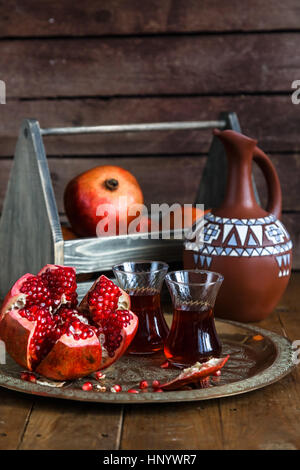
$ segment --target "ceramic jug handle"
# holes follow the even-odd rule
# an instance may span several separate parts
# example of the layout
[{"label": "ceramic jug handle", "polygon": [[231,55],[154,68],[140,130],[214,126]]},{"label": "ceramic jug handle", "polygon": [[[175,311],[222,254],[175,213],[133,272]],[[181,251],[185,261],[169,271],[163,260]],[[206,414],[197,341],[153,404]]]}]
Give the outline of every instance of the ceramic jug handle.
[{"label": "ceramic jug handle", "polygon": [[255,146],[254,153],[254,160],[258,165],[262,171],[265,177],[267,183],[268,191],[268,198],[267,211],[275,215],[279,219],[281,218],[282,202],[282,195],[281,188],[278,176],[274,166],[270,159],[262,150]]}]

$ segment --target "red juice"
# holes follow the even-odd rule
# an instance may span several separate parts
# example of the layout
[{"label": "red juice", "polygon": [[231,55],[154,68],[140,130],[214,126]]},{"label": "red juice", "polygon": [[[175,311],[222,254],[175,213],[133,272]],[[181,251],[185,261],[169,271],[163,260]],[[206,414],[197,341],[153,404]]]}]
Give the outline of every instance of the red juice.
[{"label": "red juice", "polygon": [[138,316],[139,322],[138,330],[134,339],[129,348],[128,352],[132,354],[149,354],[154,353],[163,349],[165,340],[168,334],[168,327],[161,311],[160,302],[160,294],[147,289],[143,290],[137,290],[129,293],[131,301],[131,310]]},{"label": "red juice", "polygon": [[197,362],[202,362],[212,357],[218,357],[221,353],[221,344],[216,332],[213,313],[212,309],[202,311],[182,309],[175,309],[171,328],[164,348],[164,352],[167,359],[173,364],[180,367],[184,367],[192,365]]}]

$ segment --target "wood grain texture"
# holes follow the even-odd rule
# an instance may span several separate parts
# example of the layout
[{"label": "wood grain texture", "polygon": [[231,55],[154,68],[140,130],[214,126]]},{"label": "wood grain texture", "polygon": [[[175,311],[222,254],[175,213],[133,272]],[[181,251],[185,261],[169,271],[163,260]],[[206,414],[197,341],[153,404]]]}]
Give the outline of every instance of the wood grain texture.
[{"label": "wood grain texture", "polygon": [[17,449],[22,441],[23,437],[33,404],[33,398],[29,396],[23,395],[0,388],[0,450],[12,450]]},{"label": "wood grain texture", "polygon": [[66,449],[71,450],[88,450],[92,449],[103,450],[117,449],[122,416],[122,408],[119,406],[107,407],[96,404],[91,405],[86,403],[70,402],[54,400],[38,399],[31,414],[29,423],[27,427],[20,446],[20,449],[62,450]]},{"label": "wood grain texture", "polygon": [[42,3],[36,0],[14,0],[9,2],[9,9],[3,0],[0,4],[0,8],[5,11],[0,20],[1,37],[22,36],[26,37],[39,36],[73,36],[125,34],[182,33],[204,31],[242,31],[284,29],[299,29],[299,5],[297,0],[288,0],[284,3],[279,0],[264,1],[258,0],[252,0],[247,8],[238,0],[227,0],[226,5],[214,0],[187,0],[183,2],[176,0],[148,0],[142,3],[137,0],[127,0],[125,6],[123,0],[110,0],[94,1],[88,0],[83,3],[75,3],[70,0],[58,1],[44,0]]},{"label": "wood grain texture", "polygon": [[[49,127],[154,122],[216,119],[221,111],[231,110],[237,112],[243,132],[247,135],[257,138],[260,146],[265,152],[296,151],[300,150],[299,135],[300,118],[298,106],[292,105],[290,96],[254,96],[240,95],[242,96],[190,97],[131,98],[93,99],[18,101],[8,100],[7,104],[1,107],[0,124],[0,155],[8,156],[13,154],[20,125],[23,117],[32,117],[38,119],[42,127]],[[188,131],[115,134],[64,137],[58,136],[44,138],[47,155],[87,155],[91,154],[102,155],[176,154],[208,152],[212,137],[211,130],[204,131]]]},{"label": "wood grain texture", "polygon": [[211,94],[255,92],[291,92],[291,83],[300,73],[300,65],[293,59],[299,42],[297,33],[277,33],[245,35],[241,34],[212,36],[208,35],[188,37],[155,37],[87,39],[55,39],[50,41],[46,39],[38,39],[33,41],[9,40],[1,42],[0,68],[2,72],[1,78],[7,83],[7,97],[25,98],[42,97],[93,96],[179,94]]},{"label": "wood grain texture", "polygon": [[27,272],[37,273],[46,263],[63,264],[63,240],[46,158],[36,122],[24,121],[21,128],[16,150],[12,173],[9,182],[0,222],[0,244],[2,252],[1,258],[0,285],[0,296],[4,297],[15,280]]},{"label": "wood grain texture", "polygon": [[[122,449],[227,449],[233,450],[238,449],[300,449],[300,422],[299,418],[300,410],[298,405],[300,388],[299,373],[297,369],[291,375],[276,383],[262,390],[239,396],[232,397],[201,404],[201,409],[194,403],[186,404],[182,406],[168,406],[157,409],[153,407],[146,407],[140,410],[126,408],[121,445]],[[258,325],[283,335],[287,334],[291,339],[300,338],[300,331],[298,323],[299,309],[299,293],[300,273],[295,273],[281,302],[277,309],[278,312],[284,309],[284,313],[275,313]]]},{"label": "wood grain texture", "polygon": [[205,449],[209,450],[222,448],[223,434],[217,399],[209,402],[181,404],[180,406],[176,405],[164,405],[136,407],[127,407],[125,411],[121,445],[121,450],[135,450],[139,449],[148,450],[166,450]]},{"label": "wood grain texture", "polygon": [[[134,407],[126,407],[123,420],[121,407],[107,407],[96,404],[75,403],[34,397],[35,404],[32,410],[32,398],[1,389],[0,449],[107,449],[172,449],[300,449],[299,393],[300,389],[299,372],[297,368],[292,374],[279,382],[259,391],[240,396],[207,402]],[[286,292],[275,312],[266,320],[258,325],[271,330],[286,335],[292,340],[300,338],[299,315],[299,295],[300,273],[294,273]]]},{"label": "wood grain texture", "polygon": [[[166,202],[170,204],[175,202],[184,203],[193,203],[204,165],[205,157],[201,156],[173,157],[158,157],[112,158],[101,158],[97,159],[85,158],[70,159],[66,158],[50,158],[48,161],[58,209],[62,216],[61,219],[65,222],[63,202],[63,193],[67,182],[78,174],[100,164],[114,164],[125,168],[133,173],[137,178],[143,190],[146,204]],[[283,207],[286,212],[283,215],[283,221],[291,235],[294,244],[293,253],[293,267],[299,269],[300,265],[300,205],[297,176],[300,158],[298,154],[271,155],[280,178],[283,192]],[[11,159],[0,159],[0,209],[2,206],[12,161]],[[256,171],[256,179],[258,188],[263,204],[266,204],[266,191],[264,181],[260,173]]]},{"label": "wood grain texture", "polygon": [[[59,212],[64,213],[63,198],[64,190],[68,182],[73,178],[83,172],[98,165],[114,165],[122,167],[134,174],[142,188],[146,204],[165,202],[169,204],[176,202],[193,204],[201,177],[206,157],[202,155],[190,156],[162,157],[158,156],[148,157],[141,156],[131,157],[113,157],[107,158],[103,157],[95,158],[84,157],[72,158],[49,158],[48,162]],[[300,164],[300,154],[272,154],[270,158],[274,164],[280,178],[283,195],[283,211],[300,211],[300,197],[296,175]],[[7,183],[12,165],[12,159],[0,159],[0,213],[2,206]],[[266,204],[266,187],[264,179],[259,169],[255,168],[255,178],[263,204]]]},{"label": "wood grain texture", "polygon": [[122,263],[131,259],[135,260],[156,259],[162,259],[167,262],[177,261],[182,259],[182,239],[178,240],[159,240],[152,239],[146,240],[142,238],[136,238],[136,236],[127,236],[122,239],[122,237],[104,238],[81,239],[66,241],[64,247],[64,263],[68,266],[75,266],[77,274],[104,271],[110,271],[115,264]]},{"label": "wood grain texture", "polygon": [[[293,450],[300,448],[300,409],[298,405],[300,389],[299,371],[297,367],[293,373],[277,383],[263,390],[262,394],[255,392],[239,397],[234,397],[221,400],[221,414],[224,433],[224,448],[228,449]],[[288,337],[292,341],[300,338],[299,315],[299,295],[300,273],[292,275],[290,283],[276,311],[279,311],[258,325]]]}]

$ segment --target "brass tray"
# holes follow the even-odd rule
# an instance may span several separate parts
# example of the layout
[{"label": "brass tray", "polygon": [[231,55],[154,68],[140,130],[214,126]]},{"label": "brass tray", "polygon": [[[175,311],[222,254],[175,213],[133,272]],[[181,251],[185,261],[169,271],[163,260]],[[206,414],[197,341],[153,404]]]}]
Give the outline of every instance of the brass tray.
[{"label": "brass tray", "polygon": [[[0,366],[0,386],[17,391],[35,395],[82,401],[117,404],[127,404],[165,402],[179,402],[204,400],[229,396],[244,393],[270,385],[288,374],[295,366],[292,361],[292,347],[289,340],[272,332],[253,326],[249,326],[236,322],[216,320],[217,329],[223,344],[223,355],[230,354],[230,359],[223,368],[221,377],[212,379],[209,388],[178,391],[172,391],[160,393],[144,392],[137,394],[128,393],[127,389],[134,388],[138,389],[139,382],[144,379],[151,383],[155,378],[162,383],[174,377],[179,373],[178,369],[164,369],[159,367],[165,359],[161,353],[154,356],[125,356],[114,365],[105,371],[106,378],[100,382],[92,379],[91,380],[106,387],[107,392],[95,391],[86,392],[81,389],[82,384],[90,378],[88,378],[66,383],[59,388],[53,383],[44,384],[27,382],[20,379],[21,368],[7,357],[7,364]],[[109,388],[116,383],[122,385],[124,392],[112,393]]]}]

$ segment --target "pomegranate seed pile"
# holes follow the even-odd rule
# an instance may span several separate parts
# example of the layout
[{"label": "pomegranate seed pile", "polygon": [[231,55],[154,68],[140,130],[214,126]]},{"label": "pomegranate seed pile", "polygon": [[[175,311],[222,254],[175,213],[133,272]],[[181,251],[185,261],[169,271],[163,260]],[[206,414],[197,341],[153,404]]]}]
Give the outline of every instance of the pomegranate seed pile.
[{"label": "pomegranate seed pile", "polygon": [[[29,346],[33,369],[47,355],[55,343],[63,334],[72,335],[75,341],[81,339],[85,339],[92,336],[98,332],[98,328],[86,324],[78,319],[78,311],[71,307],[77,305],[76,281],[75,272],[70,268],[59,267],[54,270],[48,269],[39,276],[33,276],[24,282],[20,290],[22,293],[26,294],[26,306],[18,311],[20,315],[32,322],[36,322],[36,326]],[[67,305],[59,307],[62,301]]]},{"label": "pomegranate seed pile", "polygon": [[135,335],[138,325],[138,319],[133,313],[122,308],[130,305],[129,296],[104,276],[100,276],[78,307],[75,268],[55,265],[46,265],[38,275],[26,274],[17,281],[8,293],[0,314],[0,337],[5,343],[9,355],[23,367],[55,380],[70,380],[88,375],[107,367],[123,355]]},{"label": "pomegranate seed pile", "polygon": [[20,290],[22,293],[26,294],[26,305],[27,307],[39,305],[41,307],[51,307],[52,301],[50,292],[46,286],[42,279],[37,276],[32,276],[31,278],[24,282]]},{"label": "pomegranate seed pile", "polygon": [[118,310],[118,300],[121,295],[121,291],[113,282],[103,276],[93,290],[88,293],[88,303],[93,321],[101,325],[99,332],[105,335],[104,347],[107,351],[109,356],[113,357],[115,351],[119,348],[122,341],[121,330],[129,324],[133,317],[131,313],[127,310]]},{"label": "pomegranate seed pile", "polygon": [[44,284],[49,290],[51,294],[53,305],[55,307],[59,306],[61,301],[62,295],[64,295],[67,303],[71,306],[77,306],[76,280],[76,276],[74,270],[70,268],[66,267],[60,267],[53,271],[49,270],[41,274],[41,278]]}]

